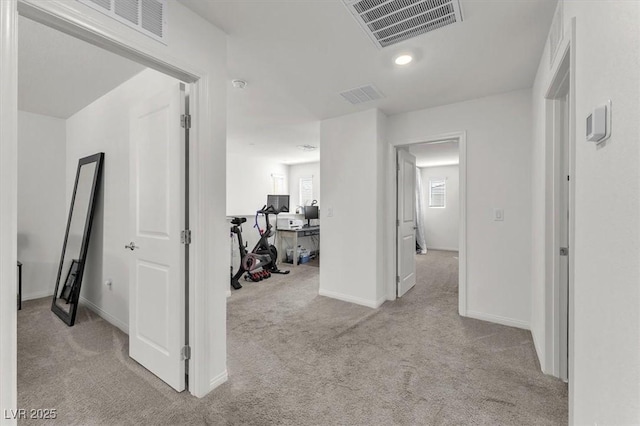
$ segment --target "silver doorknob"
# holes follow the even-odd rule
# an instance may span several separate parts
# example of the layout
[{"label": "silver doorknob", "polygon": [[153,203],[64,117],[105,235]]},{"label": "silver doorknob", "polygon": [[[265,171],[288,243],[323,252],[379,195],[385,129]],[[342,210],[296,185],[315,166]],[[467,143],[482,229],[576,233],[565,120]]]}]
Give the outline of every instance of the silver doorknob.
[{"label": "silver doorknob", "polygon": [[133,241],[126,245],[125,246],[126,249],[130,249],[132,251],[140,247],[136,246],[134,242]]}]

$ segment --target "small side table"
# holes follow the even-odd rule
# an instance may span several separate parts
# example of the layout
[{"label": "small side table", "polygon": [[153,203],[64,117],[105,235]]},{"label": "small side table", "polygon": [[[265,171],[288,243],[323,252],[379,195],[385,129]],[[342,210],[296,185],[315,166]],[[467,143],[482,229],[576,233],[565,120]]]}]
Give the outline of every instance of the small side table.
[{"label": "small side table", "polygon": [[18,307],[18,310],[21,310],[22,300],[22,263],[18,261],[17,263],[18,273],[18,299],[17,303]]}]

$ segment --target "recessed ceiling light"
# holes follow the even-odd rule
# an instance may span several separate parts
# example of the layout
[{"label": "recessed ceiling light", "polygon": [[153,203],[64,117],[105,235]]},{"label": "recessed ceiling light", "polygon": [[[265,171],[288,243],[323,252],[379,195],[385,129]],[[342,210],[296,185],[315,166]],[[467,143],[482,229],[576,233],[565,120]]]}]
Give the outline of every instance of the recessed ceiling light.
[{"label": "recessed ceiling light", "polygon": [[410,63],[413,59],[412,55],[404,54],[403,55],[399,55],[399,56],[395,58],[395,64],[400,65],[406,65]]},{"label": "recessed ceiling light", "polygon": [[304,145],[298,145],[297,148],[304,151],[312,151],[317,149],[317,147],[312,145],[306,144]]}]

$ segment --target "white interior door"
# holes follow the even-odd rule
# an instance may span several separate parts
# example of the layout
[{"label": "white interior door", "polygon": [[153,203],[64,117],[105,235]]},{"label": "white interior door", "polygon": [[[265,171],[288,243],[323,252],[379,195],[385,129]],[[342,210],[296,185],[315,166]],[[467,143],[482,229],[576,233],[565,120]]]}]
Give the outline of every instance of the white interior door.
[{"label": "white interior door", "polygon": [[185,344],[185,283],[184,246],[181,242],[181,234],[184,224],[184,130],[181,125],[181,116],[184,112],[184,85],[178,84],[140,103],[130,111],[130,221],[131,231],[129,349],[131,357],[178,391],[185,390],[185,362],[182,356],[182,349]]},{"label": "white interior door", "polygon": [[415,260],[416,250],[416,221],[415,214],[416,210],[415,206],[416,158],[409,151],[398,150],[397,161],[397,168],[398,172],[397,181],[397,294],[399,298],[416,284],[416,264]]}]

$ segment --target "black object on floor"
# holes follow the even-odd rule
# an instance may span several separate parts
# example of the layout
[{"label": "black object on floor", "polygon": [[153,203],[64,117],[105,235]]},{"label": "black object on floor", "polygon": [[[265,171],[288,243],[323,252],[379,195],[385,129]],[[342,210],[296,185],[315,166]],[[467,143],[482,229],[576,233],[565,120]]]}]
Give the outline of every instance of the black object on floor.
[{"label": "black object on floor", "polygon": [[18,310],[22,310],[22,264],[19,260],[17,263],[18,273],[18,303],[17,301]]}]

